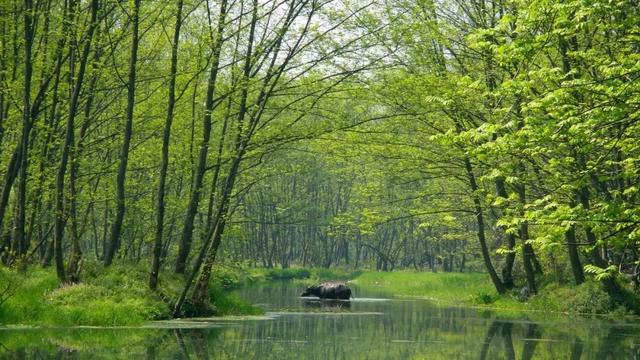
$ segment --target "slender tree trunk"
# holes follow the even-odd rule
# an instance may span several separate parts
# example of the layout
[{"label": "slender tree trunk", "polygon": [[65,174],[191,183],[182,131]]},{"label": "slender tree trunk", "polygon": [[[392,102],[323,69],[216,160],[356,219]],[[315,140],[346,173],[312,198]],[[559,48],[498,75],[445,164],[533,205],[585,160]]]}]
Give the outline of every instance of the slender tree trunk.
[{"label": "slender tree trunk", "polygon": [[[525,219],[520,226],[520,233],[523,249],[523,266],[525,270],[525,274],[529,291],[533,294],[537,293],[537,288],[535,278],[535,274],[533,266],[533,249],[531,245],[527,243],[529,236],[528,223]],[[523,184],[520,184],[516,186],[521,206],[520,215],[524,217],[524,206],[526,199],[525,188]]]},{"label": "slender tree trunk", "polygon": [[171,64],[167,114],[163,134],[162,155],[162,159],[158,190],[157,192],[156,217],[156,228],[152,262],[149,283],[149,287],[153,290],[157,289],[158,278],[158,274],[160,267],[163,233],[165,206],[164,202],[165,196],[166,177],[169,161],[169,148],[171,128],[174,114],[176,78],[177,70],[179,41],[182,18],[183,0],[177,0],[176,19],[172,48]]},{"label": "slender tree trunk", "polygon": [[24,78],[23,89],[23,108],[22,131],[20,143],[19,170],[19,179],[17,193],[16,213],[14,237],[14,253],[19,257],[25,254],[27,250],[25,227],[26,202],[28,171],[28,155],[30,135],[32,126],[31,115],[31,84],[33,69],[32,49],[34,38],[33,0],[24,0],[23,4],[24,32],[24,67],[23,74]]},{"label": "slender tree trunk", "polygon": [[227,177],[223,191],[221,195],[221,201],[215,218],[216,220],[212,233],[208,234],[205,243],[209,243],[208,240],[212,238],[211,246],[207,247],[206,257],[204,263],[201,267],[200,273],[193,292],[192,301],[196,309],[205,310],[209,301],[209,282],[213,265],[215,261],[227,221],[232,190],[238,173],[240,163],[245,151],[241,151],[234,160],[234,161]]},{"label": "slender tree trunk", "polygon": [[129,66],[128,91],[125,128],[124,131],[124,137],[121,151],[116,184],[117,189],[116,200],[116,213],[115,218],[112,224],[109,243],[104,258],[104,262],[105,266],[110,266],[120,246],[122,227],[125,210],[125,184],[132,130],[135,102],[136,74],[136,70],[139,36],[139,16],[140,0],[134,0],[134,7],[131,20],[133,28],[130,61]]},{"label": "slender tree trunk", "polygon": [[[54,243],[57,273],[62,282],[64,278],[64,269],[57,269],[61,265],[62,252],[61,245],[63,238],[65,221],[64,200],[64,179],[69,155],[72,159],[70,179],[70,205],[69,212],[72,229],[72,247],[67,269],[68,281],[76,284],[79,280],[79,264],[82,256],[77,225],[76,195],[77,196],[75,179],[77,175],[77,148],[75,142],[75,130],[74,126],[76,114],[79,106],[79,100],[91,48],[94,32],[97,25],[98,0],[92,0],[91,7],[90,23],[80,60],[80,67],[77,74],[69,107],[69,113],[66,130],[67,132],[61,161],[56,183],[56,218]],[[80,136],[83,137],[88,123],[86,118]]]},{"label": "slender tree trunk", "polygon": [[[35,204],[32,210],[30,232],[30,236],[36,228],[35,223],[38,223],[38,227],[40,234],[42,229],[42,220],[36,220],[42,209],[43,199],[45,192],[45,183],[47,176],[46,168],[53,162],[50,149],[53,138],[55,134],[54,128],[57,124],[58,111],[58,100],[60,73],[58,72],[55,77],[50,109],[47,120],[45,120],[45,126],[47,134],[41,148],[40,165],[38,170],[39,176],[35,199]],[[45,252],[48,248],[48,239],[44,238],[39,241],[43,241]],[[43,261],[41,265],[47,265]]]},{"label": "slender tree trunk", "polygon": [[582,266],[580,261],[578,247],[576,239],[575,229],[575,225],[571,225],[565,232],[565,237],[567,244],[568,253],[572,271],[576,285],[581,285],[584,281],[584,274]]},{"label": "slender tree trunk", "polygon": [[203,185],[203,180],[205,171],[212,125],[212,113],[214,109],[214,99],[219,68],[220,56],[223,40],[222,36],[226,14],[227,0],[223,0],[220,5],[221,9],[220,16],[218,20],[217,37],[213,46],[213,60],[211,66],[208,84],[205,108],[205,113],[203,119],[203,139],[201,143],[197,167],[194,176],[191,193],[184,221],[183,228],[178,254],[176,261],[175,272],[180,274],[185,272],[187,260],[190,252],[193,235],[194,221],[197,213]]},{"label": "slender tree trunk", "polygon": [[[511,289],[515,287],[513,279],[513,265],[514,267],[516,253],[515,252],[515,235],[511,233],[507,233],[505,228],[500,229],[506,234],[507,240],[507,247],[510,252],[506,256],[504,265],[502,269],[502,280],[504,285],[506,289]],[[508,196],[506,190],[504,180],[503,178],[499,178],[495,180],[498,197],[499,196],[507,200]]]},{"label": "slender tree trunk", "polygon": [[[24,78],[23,87],[24,91],[23,104],[23,126],[21,136],[13,152],[4,176],[2,191],[0,197],[0,234],[4,234],[3,229],[5,215],[8,208],[9,200],[15,181],[18,176],[26,175],[26,166],[23,170],[22,165],[27,164],[29,160],[22,157],[28,152],[32,125],[39,111],[40,106],[46,97],[45,94],[50,80],[59,78],[61,68],[63,61],[62,50],[65,42],[63,36],[58,42],[56,50],[56,65],[50,73],[44,74],[40,88],[35,99],[31,102],[31,83],[33,62],[31,58],[34,35],[34,31],[32,1],[24,1],[24,31],[25,41],[24,48],[25,58],[29,57],[24,66]],[[12,71],[11,81],[17,81],[17,70],[19,66],[18,28],[19,20],[17,2],[14,2],[14,24],[13,39],[14,47],[13,51],[14,65]],[[20,232],[23,236],[14,236],[14,239],[23,239],[12,245],[16,247],[26,240],[24,208],[17,208],[16,220],[22,217],[22,221],[16,221],[17,225],[13,235]],[[21,180],[18,185],[18,204],[26,203],[26,183]],[[7,117],[8,105],[3,116]]]},{"label": "slender tree trunk", "polygon": [[216,196],[222,163],[222,155],[227,134],[227,130],[232,106],[232,98],[230,97],[227,103],[227,108],[226,108],[220,136],[214,173],[211,182],[211,187],[209,197],[208,207],[206,221],[206,233],[210,232],[214,224],[214,209],[216,201]]},{"label": "slender tree trunk", "polygon": [[5,132],[4,124],[8,113],[7,113],[6,109],[10,108],[5,96],[7,90],[5,86],[6,76],[8,72],[7,55],[8,54],[9,38],[7,34],[7,29],[10,22],[9,7],[5,2],[6,5],[0,5],[0,148],[1,150]]},{"label": "slender tree trunk", "polygon": [[492,263],[489,252],[488,247],[486,243],[484,219],[482,206],[477,194],[478,187],[470,160],[465,156],[464,160],[467,176],[472,194],[477,225],[477,236],[480,244],[483,260],[492,281],[498,293],[503,293],[507,290],[498,276]]},{"label": "slender tree trunk", "polygon": [[[592,248],[590,252],[590,257],[593,264],[601,268],[607,267],[607,263],[601,253],[601,247],[597,243],[596,235],[595,234],[590,226],[584,226],[587,242]],[[584,210],[588,212],[590,209],[590,196],[589,189],[585,187],[578,190],[577,195],[578,199]]]},{"label": "slender tree trunk", "polygon": [[2,192],[0,196],[0,236],[2,236],[3,232],[4,217],[9,204],[10,195],[16,178],[19,172],[20,160],[22,145],[20,142],[16,147],[13,152],[4,176]]}]

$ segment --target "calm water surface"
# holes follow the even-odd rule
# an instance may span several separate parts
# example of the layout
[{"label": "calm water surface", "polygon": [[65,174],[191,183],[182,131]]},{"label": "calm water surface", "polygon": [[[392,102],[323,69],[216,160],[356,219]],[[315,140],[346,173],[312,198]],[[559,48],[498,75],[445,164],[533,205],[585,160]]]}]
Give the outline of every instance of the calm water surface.
[{"label": "calm water surface", "polygon": [[56,358],[125,359],[442,359],[640,359],[640,322],[623,323],[596,319],[533,316],[525,314],[508,318],[480,310],[437,306],[426,300],[393,299],[379,294],[355,289],[356,299],[349,302],[330,303],[304,300],[298,297],[302,285],[277,285],[242,290],[239,295],[266,308],[269,316],[260,320],[243,320],[163,322],[144,328],[106,329],[85,328],[35,329],[0,329],[0,359]]}]

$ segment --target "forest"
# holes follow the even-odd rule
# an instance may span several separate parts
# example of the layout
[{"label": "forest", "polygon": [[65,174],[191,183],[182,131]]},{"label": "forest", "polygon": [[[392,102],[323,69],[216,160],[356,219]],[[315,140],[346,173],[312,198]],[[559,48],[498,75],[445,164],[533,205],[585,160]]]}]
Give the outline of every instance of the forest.
[{"label": "forest", "polygon": [[0,269],[0,306],[21,291],[13,278],[24,272],[31,278],[56,273],[54,288],[70,289],[111,268],[135,267],[143,275],[145,291],[160,293],[171,317],[210,313],[215,274],[232,269],[282,269],[319,268],[389,272],[397,270],[444,273],[483,273],[497,297],[526,289],[526,295],[593,282],[625,309],[640,315],[640,8],[635,0],[169,0],[5,0],[0,3]]}]

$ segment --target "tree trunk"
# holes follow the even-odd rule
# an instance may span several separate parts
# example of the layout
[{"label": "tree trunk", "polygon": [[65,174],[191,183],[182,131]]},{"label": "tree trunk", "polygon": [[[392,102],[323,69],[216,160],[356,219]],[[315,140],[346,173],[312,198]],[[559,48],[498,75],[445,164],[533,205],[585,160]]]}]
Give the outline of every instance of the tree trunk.
[{"label": "tree trunk", "polygon": [[182,22],[182,18],[183,0],[177,0],[176,19],[172,48],[171,64],[167,114],[163,133],[162,154],[162,159],[158,190],[157,192],[156,217],[156,228],[152,262],[149,283],[149,287],[153,290],[157,289],[158,277],[162,248],[162,244],[164,220],[165,206],[164,202],[165,196],[166,177],[169,161],[169,147],[171,128],[174,114],[176,78],[178,57],[179,39]]},{"label": "tree trunk", "polygon": [[492,281],[498,293],[503,294],[506,290],[506,289],[496,272],[491,260],[485,237],[485,229],[483,212],[480,200],[476,193],[478,188],[471,164],[469,158],[465,156],[464,161],[470,187],[472,194],[477,225],[477,236],[480,244],[483,260]]},{"label": "tree trunk", "polygon": [[114,221],[112,224],[110,239],[104,257],[104,262],[105,266],[110,266],[120,246],[122,226],[124,218],[125,208],[125,184],[132,130],[135,103],[136,71],[137,57],[139,38],[139,16],[140,0],[134,0],[134,7],[131,20],[133,28],[128,80],[128,91],[126,117],[123,142],[119,162],[116,184],[117,189],[116,200],[116,213]]},{"label": "tree trunk", "polygon": [[30,135],[32,126],[31,111],[31,83],[33,70],[32,47],[34,39],[33,8],[33,4],[32,0],[24,0],[23,19],[24,17],[24,65],[23,74],[24,78],[23,89],[23,109],[22,128],[20,144],[20,154],[18,158],[19,177],[18,186],[16,197],[17,205],[16,212],[14,238],[14,252],[16,257],[24,256],[27,250],[25,227],[26,199],[28,170],[28,155]]},{"label": "tree trunk", "polygon": [[[76,187],[79,168],[78,158],[86,132],[90,123],[90,118],[89,113],[93,96],[90,94],[85,107],[85,117],[81,127],[77,144],[74,143],[73,138],[70,144],[70,151],[69,155],[71,159],[69,181],[69,190],[70,194],[69,205],[69,215],[71,223],[72,245],[66,272],[67,280],[72,283],[76,283],[79,281],[80,263],[82,256],[82,251],[80,245],[80,234],[78,228],[77,205],[77,191]],[[97,14],[99,6],[99,0],[92,0],[91,7],[91,20],[80,61],[80,68],[77,75],[77,81],[74,91],[74,99],[70,108],[70,117],[76,112],[78,105],[78,100],[80,91],[85,74],[92,42],[95,30],[98,25],[97,20]],[[95,91],[95,84],[96,80],[95,75],[90,82],[90,92]]]},{"label": "tree trunk", "polygon": [[576,243],[575,225],[571,225],[565,232],[565,237],[572,271],[576,285],[581,285],[584,281],[584,274],[582,266],[580,261],[577,242]]},{"label": "tree trunk", "polygon": [[234,160],[225,183],[225,187],[221,197],[221,201],[216,216],[216,224],[213,230],[212,234],[208,234],[205,243],[209,243],[208,238],[213,238],[213,241],[207,251],[205,261],[202,265],[198,279],[196,283],[192,297],[192,301],[196,309],[205,309],[209,301],[209,282],[213,265],[220,245],[223,232],[227,223],[231,194],[238,172],[239,166],[245,151],[241,151]]},{"label": "tree trunk", "polygon": [[[69,157],[70,153],[75,146],[75,119],[87,64],[94,30],[96,25],[97,12],[98,6],[98,0],[92,0],[91,11],[91,20],[80,61],[80,67],[76,76],[76,80],[72,90],[66,127],[66,134],[63,146],[59,169],[56,178],[56,204],[54,232],[54,256],[58,278],[62,282],[70,281],[73,282],[78,282],[78,265],[81,253],[76,233],[72,237],[74,238],[71,255],[69,263],[70,278],[66,279],[63,260],[62,243],[66,218],[66,213],[64,207],[65,202],[64,189],[64,181]],[[70,3],[70,12],[75,11],[75,2]]]},{"label": "tree trunk", "polygon": [[[525,274],[529,290],[533,294],[537,293],[537,288],[535,278],[535,274],[533,266],[533,249],[530,243],[526,243],[529,239],[528,223],[525,219],[520,226],[520,233],[523,249],[523,265],[525,270]],[[520,214],[524,218],[524,207],[526,200],[525,188],[523,184],[519,184],[516,188],[517,190],[521,207]]]},{"label": "tree trunk", "polygon": [[[223,40],[223,34],[227,10],[227,0],[222,0],[220,6],[220,11],[218,20],[216,37],[214,46],[213,61],[210,73],[207,94],[206,109],[212,110],[213,106],[213,98],[218,71],[218,66]],[[193,269],[175,305],[173,314],[176,318],[181,312],[181,308],[186,298],[187,293],[196,275],[199,270],[207,249],[207,244],[204,244],[199,254]],[[180,270],[184,271],[186,264],[186,258],[188,255],[188,249],[185,249],[184,261],[178,261],[176,265],[176,272]],[[192,236],[192,230],[186,229],[186,223],[183,229],[183,239],[188,235],[189,244]],[[211,120],[211,111],[206,111],[203,126],[207,124],[207,116],[209,124]],[[185,245],[180,243],[182,249]],[[194,191],[191,192],[193,197]],[[188,234],[184,231],[187,230]]]},{"label": "tree trunk", "polygon": [[186,211],[178,254],[176,261],[175,272],[180,274],[185,272],[187,260],[191,249],[191,245],[193,236],[194,222],[197,213],[203,185],[203,180],[205,171],[212,125],[212,113],[214,109],[214,98],[216,89],[216,85],[219,69],[220,57],[223,40],[222,34],[224,29],[224,21],[226,14],[227,0],[223,0],[221,4],[221,10],[218,22],[217,32],[212,55],[213,58],[210,70],[203,121],[203,138],[201,143],[197,166],[193,178],[193,182],[188,206]]},{"label": "tree trunk", "polygon": [[[515,287],[513,279],[513,267],[515,260],[516,253],[515,252],[515,238],[514,234],[506,232],[504,226],[500,229],[506,234],[507,240],[507,247],[510,252],[506,255],[504,267],[502,269],[502,280],[504,285],[506,289],[511,289]],[[506,190],[504,180],[503,178],[499,178],[495,180],[498,197],[499,196],[507,200],[508,196]]]}]

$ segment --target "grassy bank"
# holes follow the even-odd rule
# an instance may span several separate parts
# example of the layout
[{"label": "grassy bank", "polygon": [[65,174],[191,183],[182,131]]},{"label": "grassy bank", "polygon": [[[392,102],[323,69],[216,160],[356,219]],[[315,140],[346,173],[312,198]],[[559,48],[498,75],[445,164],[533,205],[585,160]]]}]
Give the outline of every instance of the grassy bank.
[{"label": "grassy bank", "polygon": [[[167,319],[171,317],[171,309],[183,285],[183,278],[170,273],[162,273],[158,292],[150,291],[147,286],[148,274],[144,266],[115,265],[106,269],[98,264],[87,264],[83,270],[81,284],[60,286],[53,269],[31,268],[24,272],[0,268],[0,284],[9,285],[9,291],[5,294],[6,300],[0,306],[0,324],[17,324],[51,326],[72,326],[77,325],[100,326],[123,326],[138,325],[151,320]],[[217,315],[260,315],[262,310],[249,304],[228,291],[222,277],[216,275],[210,285],[210,295]]]},{"label": "grassy bank", "polygon": [[[241,287],[274,281],[295,281],[308,284],[326,280],[348,280],[359,289],[365,289],[394,296],[424,298],[446,305],[474,306],[509,311],[529,311],[625,315],[631,312],[608,296],[599,283],[589,281],[579,286],[541,281],[539,293],[522,302],[518,289],[499,296],[491,284],[487,275],[480,273],[440,273],[405,271],[386,272],[358,271],[335,269],[243,269],[232,267],[219,267],[214,273],[214,277],[210,285],[210,294],[217,315],[262,315],[262,310],[237,297],[231,290]],[[170,273],[162,273],[158,291],[150,291],[147,286],[148,274],[144,266],[115,265],[106,269],[99,264],[86,264],[83,270],[82,283],[71,286],[60,286],[53,269],[32,268],[20,273],[0,267],[0,289],[4,294],[0,293],[0,325],[17,324],[49,326],[70,326],[79,325],[102,326],[126,326],[139,325],[152,320],[167,319],[171,317],[171,309],[183,285],[183,278]],[[8,293],[4,291],[6,284],[10,284]]]},{"label": "grassy bank", "polygon": [[496,292],[489,279],[488,275],[481,273],[441,273],[402,271],[393,272],[365,272],[351,281],[361,288],[373,289],[398,296],[425,298],[444,304],[453,304],[467,306],[474,306],[511,311],[532,311],[586,314],[608,314],[617,316],[631,314],[630,310],[621,305],[607,294],[600,283],[590,280],[579,286],[569,284],[559,285],[554,282],[546,283],[542,278],[538,295],[530,296],[525,302],[521,297],[519,288],[501,295]]},{"label": "grassy bank", "polygon": [[[0,267],[0,325],[17,324],[47,326],[126,326],[139,325],[152,320],[169,319],[175,300],[182,289],[184,281],[182,277],[168,272],[161,274],[158,292],[149,290],[147,285],[148,275],[146,266],[116,265],[106,268],[96,263],[84,264],[80,285],[60,286],[54,270],[50,268],[33,267],[21,272]],[[281,280],[312,282],[327,279],[351,279],[361,273],[334,269],[242,269],[235,267],[223,266],[215,269],[210,286],[210,294],[216,315],[261,315],[264,311],[242,299],[229,290],[253,284]],[[188,312],[189,305],[187,302],[182,308]],[[8,291],[4,291],[6,285],[9,285]],[[6,298],[3,303],[2,292]]]},{"label": "grassy bank", "polygon": [[232,288],[273,281],[294,281],[310,284],[328,280],[341,280],[348,281],[360,288],[392,296],[423,298],[445,305],[454,305],[480,307],[490,309],[497,309],[503,312],[528,311],[585,314],[607,314],[617,316],[631,314],[631,310],[620,305],[620,301],[611,298],[604,290],[600,283],[590,280],[579,286],[568,283],[560,285],[555,280],[551,281],[543,277],[539,279],[539,291],[537,295],[532,295],[525,301],[521,298],[520,287],[499,296],[486,273],[441,273],[406,271],[382,272],[376,271],[348,270],[336,268],[327,269],[321,268],[290,268],[288,269],[220,269],[217,274],[220,283]]}]

